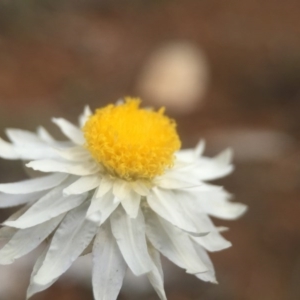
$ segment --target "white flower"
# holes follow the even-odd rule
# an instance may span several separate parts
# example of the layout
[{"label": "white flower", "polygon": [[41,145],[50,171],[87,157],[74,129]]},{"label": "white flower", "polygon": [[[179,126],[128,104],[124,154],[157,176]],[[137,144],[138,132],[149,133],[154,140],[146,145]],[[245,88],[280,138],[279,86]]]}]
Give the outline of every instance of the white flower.
[{"label": "white flower", "polygon": [[196,149],[181,150],[175,122],[166,117],[162,109],[157,112],[139,108],[139,100],[128,98],[126,102],[97,110],[93,116],[88,107],[80,117],[78,127],[63,119],[52,119],[67,138],[67,142],[57,141],[41,126],[36,133],[9,128],[6,132],[11,144],[0,138],[0,157],[7,159],[20,159],[29,162],[25,166],[48,174],[44,176],[15,183],[0,184],[0,207],[24,206],[6,221],[0,231],[0,238],[8,241],[0,251],[0,264],[10,264],[16,259],[26,254],[47,239],[47,246],[35,264],[27,294],[27,298],[49,287],[64,273],[79,256],[91,252],[93,256],[92,282],[95,300],[112,300],[118,297],[127,265],[135,275],[146,274],[161,300],[166,298],[159,252],[180,267],[204,281],[216,282],[213,265],[206,251],[219,251],[232,245],[220,235],[221,229],[214,226],[208,215],[224,219],[235,219],[245,212],[246,205],[230,202],[231,196],[223,189],[205,182],[228,175],[232,170],[230,149],[213,158],[203,157],[204,143],[200,142]]}]

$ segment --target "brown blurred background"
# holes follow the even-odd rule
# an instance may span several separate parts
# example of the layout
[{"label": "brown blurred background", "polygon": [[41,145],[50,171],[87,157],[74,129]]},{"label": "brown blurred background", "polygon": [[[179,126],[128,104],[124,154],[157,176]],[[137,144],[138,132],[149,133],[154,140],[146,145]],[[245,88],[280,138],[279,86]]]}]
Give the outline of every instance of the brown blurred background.
[{"label": "brown blurred background", "polygon": [[[0,125],[2,138],[4,128],[13,127],[34,130],[39,125],[45,126],[58,136],[58,132],[49,119],[54,116],[66,117],[74,122],[86,103],[94,109],[126,95],[141,96],[145,104],[157,107],[165,105],[169,114],[176,119],[184,147],[193,147],[200,138],[205,138],[207,145],[206,154],[212,155],[229,146],[234,147],[236,171],[229,177],[216,182],[235,194],[235,200],[248,204],[250,209],[242,219],[232,222],[215,220],[215,224],[231,227],[225,235],[233,244],[232,248],[210,255],[215,264],[219,285],[204,283],[164,261],[166,290],[169,300],[197,299],[214,300],[300,300],[300,47],[300,0],[183,0],[27,0],[0,0]],[[90,260],[84,257],[59,281],[46,291],[32,298],[36,300],[56,299],[65,300],[92,299],[89,274]],[[36,252],[10,266],[0,268],[0,300],[23,300]],[[147,283],[129,274],[118,299],[158,299]],[[5,182],[23,179],[26,174],[18,162],[1,160],[0,179]],[[12,211],[1,211],[2,220]]]}]

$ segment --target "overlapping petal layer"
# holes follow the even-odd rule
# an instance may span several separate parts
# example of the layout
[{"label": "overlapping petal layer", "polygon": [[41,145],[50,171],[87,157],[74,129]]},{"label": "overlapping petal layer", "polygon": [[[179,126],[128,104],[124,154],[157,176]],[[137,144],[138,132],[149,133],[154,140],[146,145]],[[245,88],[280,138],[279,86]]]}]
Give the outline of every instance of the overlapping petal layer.
[{"label": "overlapping petal layer", "polygon": [[200,142],[195,149],[182,150],[176,153],[173,167],[151,180],[134,178],[128,181],[108,172],[102,164],[95,161],[85,147],[85,140],[81,129],[92,113],[87,106],[79,119],[79,127],[63,119],[52,119],[69,141],[64,142],[56,141],[43,127],[39,127],[36,133],[22,130],[10,129],[6,132],[10,142],[0,139],[0,157],[7,159],[20,159],[29,162],[27,167],[44,172],[44,176],[15,183],[0,184],[0,208],[27,204],[5,222],[0,231],[0,240],[7,242],[0,251],[0,264],[9,264],[38,246],[43,240],[47,239],[45,250],[38,259],[33,270],[27,294],[27,298],[47,288],[59,278],[82,253],[92,252],[93,260],[92,280],[95,300],[115,300],[121,288],[127,265],[135,275],[146,274],[160,299],[166,299],[163,283],[163,274],[160,258],[160,253],[187,272],[202,280],[216,283],[214,267],[206,251],[218,251],[228,247],[232,244],[225,239],[211,221],[210,216],[231,220],[240,216],[247,210],[245,205],[231,201],[231,196],[223,189],[206,182],[229,174],[233,169],[231,162],[232,152],[228,150],[213,158],[203,157],[204,142]]}]

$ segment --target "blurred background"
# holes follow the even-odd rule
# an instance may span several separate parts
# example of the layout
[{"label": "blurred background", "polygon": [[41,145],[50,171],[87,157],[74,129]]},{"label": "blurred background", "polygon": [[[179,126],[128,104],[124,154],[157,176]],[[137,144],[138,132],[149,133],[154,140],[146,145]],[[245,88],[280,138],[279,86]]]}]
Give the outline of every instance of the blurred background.
[{"label": "blurred background", "polygon": [[[74,122],[86,103],[94,109],[128,95],[142,97],[144,105],[156,107],[165,106],[169,115],[177,120],[178,128],[184,147],[193,147],[201,137],[207,141],[206,155],[213,155],[229,146],[234,149],[236,170],[232,175],[215,183],[224,186],[235,195],[236,200],[249,205],[249,210],[243,218],[233,222],[214,220],[217,225],[231,227],[224,235],[234,244],[232,248],[211,255],[216,271],[219,285],[201,282],[164,260],[166,292],[169,300],[197,299],[214,300],[300,300],[300,50],[300,0],[226,0],[122,0],[0,0],[0,120],[1,138],[6,127],[34,130],[42,124],[59,137],[58,131],[50,121],[53,116],[67,118]],[[65,276],[46,291],[34,296],[33,300],[59,299],[64,300],[93,300],[90,281],[90,258],[84,257],[79,260]],[[13,265],[0,268],[0,300],[23,300],[28,283],[30,271],[39,249]],[[128,274],[119,299],[159,299],[145,280]],[[19,162],[0,160],[0,181],[7,182],[25,179],[25,172]],[[1,220],[5,219],[13,210],[1,211]]]}]

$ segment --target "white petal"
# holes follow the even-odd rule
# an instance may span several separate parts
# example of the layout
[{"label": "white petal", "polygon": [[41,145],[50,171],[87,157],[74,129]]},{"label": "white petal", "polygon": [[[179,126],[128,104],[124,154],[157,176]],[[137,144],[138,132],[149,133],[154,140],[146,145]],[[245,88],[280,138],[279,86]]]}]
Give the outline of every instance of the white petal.
[{"label": "white petal", "polygon": [[223,190],[223,188],[224,187],[215,185],[208,183],[202,183],[200,186],[194,187],[183,189],[181,190],[190,191],[198,195],[199,194],[205,192],[210,192]]},{"label": "white petal", "polygon": [[[195,240],[201,245],[203,245],[207,250],[212,251],[218,251],[230,247],[232,244],[220,235],[220,230],[216,227],[214,225],[207,214],[207,211],[203,208],[202,204],[204,199],[209,201],[206,196],[211,193],[212,197],[212,201],[223,201],[227,194],[224,190],[214,190],[207,192],[197,192],[197,188],[184,191],[177,191],[174,198],[174,203],[177,202],[179,206],[181,203],[182,210],[186,215],[190,216],[190,220],[193,221],[196,227],[203,232],[207,232],[208,234],[201,237],[197,237],[194,235]],[[222,213],[228,217],[228,211],[223,210],[221,213],[219,210],[219,215]],[[180,203],[180,199],[182,200]]]},{"label": "white petal", "polygon": [[121,288],[127,266],[124,260],[116,242],[111,232],[110,225],[106,223],[99,228],[98,233],[95,240],[93,250],[93,268],[92,277],[93,291],[95,300],[116,300]]},{"label": "white petal", "polygon": [[211,191],[199,193],[196,197],[199,204],[207,214],[223,219],[232,220],[236,219],[246,212],[247,206],[243,204],[231,202],[229,201],[230,195],[222,190],[217,191]]},{"label": "white petal", "polygon": [[17,231],[17,229],[9,227],[2,227],[0,230],[0,239],[1,245],[4,245],[4,243],[7,243],[13,236]]},{"label": "white petal", "polygon": [[0,208],[3,208],[16,206],[24,204],[28,202],[36,200],[43,196],[45,193],[45,191],[41,191],[43,192],[38,192],[26,194],[10,194],[0,193]]},{"label": "white petal", "polygon": [[[186,229],[179,226],[180,228],[195,236],[203,236],[207,235],[210,231],[217,230],[212,223],[204,210],[203,210],[201,205],[198,200],[199,195],[194,193],[189,190],[177,190],[175,191],[170,191],[167,193],[172,195],[173,205],[177,207],[181,212],[182,218],[184,218],[185,222],[189,222],[197,230],[191,231]],[[200,195],[203,193],[199,193]]]},{"label": "white petal", "polygon": [[68,121],[62,118],[53,118],[52,121],[59,127],[63,134],[76,144],[81,145],[83,145],[85,141],[83,134],[83,132],[77,127]]},{"label": "white petal", "polygon": [[103,176],[101,180],[99,188],[97,192],[96,198],[102,197],[105,194],[110,190],[112,189],[114,182],[111,178],[107,176]]},{"label": "white petal", "polygon": [[204,281],[212,282],[213,283],[217,283],[216,277],[215,276],[215,272],[213,264],[209,256],[205,250],[199,245],[197,243],[193,243],[195,249],[198,255],[202,261],[203,261],[206,266],[208,270],[207,272],[196,274],[196,277]]},{"label": "white petal", "polygon": [[78,257],[89,244],[95,235],[97,229],[97,225],[84,219],[85,218],[88,202],[85,202],[79,207],[69,212],[60,225],[53,236],[49,250],[43,263],[34,278],[34,283],[41,285],[45,285],[51,282],[65,272]]},{"label": "white petal", "polygon": [[79,125],[81,129],[85,124],[88,119],[92,114],[92,112],[89,106],[87,104],[84,108],[84,110],[82,114],[80,115],[79,120]]},{"label": "white petal", "polygon": [[42,265],[48,251],[50,244],[44,249],[44,250],[41,255],[37,259],[32,271],[30,279],[30,284],[28,287],[26,296],[26,300],[27,300],[35,294],[44,290],[51,286],[56,280],[56,279],[45,285],[39,285],[35,283],[33,279],[37,272],[40,268]]},{"label": "white petal", "polygon": [[16,212],[9,216],[9,218],[4,221],[13,221],[17,219],[28,210],[31,206],[31,204],[28,204],[24,206],[17,210]]},{"label": "white petal", "polygon": [[39,160],[33,161],[27,164],[26,166],[38,171],[45,172],[58,172],[71,174],[81,176],[89,175],[97,173],[99,171],[99,167],[97,163],[93,161],[88,161],[79,163],[67,162],[46,159],[44,160]]},{"label": "white petal", "polygon": [[41,140],[46,143],[48,144],[52,144],[56,143],[55,139],[51,136],[45,128],[41,126],[39,126],[37,130],[37,134],[40,139]]},{"label": "white petal", "polygon": [[200,140],[197,145],[195,149],[195,153],[194,151],[196,157],[198,158],[198,157],[202,156],[203,152],[204,154],[205,146],[205,142],[204,140]]},{"label": "white petal", "polygon": [[171,171],[167,172],[163,175],[155,178],[154,180],[154,184],[162,188],[169,189],[179,189],[193,187],[201,185],[200,184],[198,178],[189,175],[189,173],[185,172],[179,172],[175,170],[173,172]]},{"label": "white petal", "polygon": [[53,158],[58,157],[58,156],[49,145],[42,140],[38,135],[32,132],[24,130],[16,129],[7,129],[7,134],[9,138],[14,144],[13,152],[21,159],[26,160],[38,159]]},{"label": "white petal", "polygon": [[122,205],[128,215],[132,218],[136,218],[138,214],[138,211],[140,206],[141,196],[137,194],[133,191],[131,191],[131,193],[130,197],[124,198],[121,202]]},{"label": "white petal", "polygon": [[185,212],[182,208],[182,204],[178,201],[173,201],[176,197],[176,193],[170,190],[165,190],[157,188],[153,188],[151,195],[147,196],[147,201],[150,207],[159,215],[174,225],[188,232],[193,232],[198,233],[200,232],[194,222]]},{"label": "white petal", "polygon": [[164,289],[163,271],[162,268],[161,264],[160,255],[158,251],[149,243],[148,246],[148,251],[153,263],[153,267],[152,271],[147,274],[147,276],[151,284],[157,293],[160,299],[163,300],[167,300]]},{"label": "white petal", "polygon": [[41,140],[34,134],[30,132],[19,130],[9,130],[8,133],[10,134],[11,140],[16,144],[10,144],[0,138],[0,157],[8,159],[18,159],[29,160],[36,159],[53,158],[58,156],[51,147],[50,147]]},{"label": "white petal", "polygon": [[44,127],[40,126],[37,129],[37,135],[40,139],[41,141],[50,146],[59,147],[73,147],[74,145],[75,144],[70,141],[58,141],[54,139]]},{"label": "white petal", "polygon": [[[191,240],[192,239],[207,250],[211,252],[219,251],[227,248],[231,246],[231,243],[224,238],[219,232],[218,228],[216,228],[208,218],[204,220],[204,218],[202,218],[201,222],[205,223],[209,223],[210,221],[211,230],[208,234],[202,237],[199,237],[191,236]],[[206,229],[208,226],[208,224],[205,224]]]},{"label": "white petal", "polygon": [[42,224],[29,228],[22,230],[17,231],[11,239],[0,251],[0,264],[4,265],[13,263],[15,259],[20,258],[34,249],[55,229],[65,215],[61,215],[53,219]]},{"label": "white petal", "polygon": [[202,157],[198,160],[197,165],[197,169],[195,170],[195,174],[197,175],[200,180],[211,180],[220,178],[225,176],[232,172],[233,168],[231,164],[232,152],[230,149],[227,149],[214,158],[213,159],[205,158],[207,157]]},{"label": "white petal", "polygon": [[101,179],[101,176],[98,174],[94,174],[96,175],[92,175],[81,177],[76,181],[64,189],[63,193],[67,195],[77,194],[81,194],[85,192],[89,191],[96,188],[99,184]]},{"label": "white petal", "polygon": [[47,221],[80,205],[86,200],[88,194],[87,193],[79,195],[73,195],[65,197],[63,196],[62,191],[64,187],[59,187],[52,190],[40,199],[34,204],[21,216],[17,220],[13,221],[5,221],[4,225],[19,228],[28,228]]},{"label": "white petal", "polygon": [[215,162],[217,162],[222,165],[227,165],[231,163],[232,161],[233,153],[232,149],[229,148],[223,151],[214,158]]},{"label": "white petal", "polygon": [[7,142],[0,138],[0,157],[5,159],[9,159],[12,160],[19,159],[19,154],[15,151],[15,147],[11,144]]},{"label": "white petal", "polygon": [[20,159],[25,160],[30,160],[49,159],[58,159],[59,157],[57,153],[55,152],[53,148],[47,145],[41,144],[36,144],[32,143],[27,145],[21,146],[17,146],[15,147],[15,151],[19,156]]},{"label": "white petal", "polygon": [[24,145],[33,143],[36,144],[42,144],[42,142],[36,134],[32,132],[26,130],[16,129],[8,128],[10,129],[6,129],[6,133],[11,142],[15,144],[16,145],[24,146]]},{"label": "white petal", "polygon": [[131,188],[137,193],[142,196],[147,196],[149,193],[149,189],[146,184],[142,181],[141,180],[137,180],[137,181],[130,182]]},{"label": "white petal", "polygon": [[80,146],[76,146],[78,147],[59,148],[55,148],[54,150],[57,154],[60,157],[69,161],[79,161],[77,162],[84,161],[88,161],[91,157],[88,151],[84,148]]},{"label": "white petal", "polygon": [[144,218],[142,213],[140,209],[137,218],[133,219],[128,216],[121,207],[118,207],[110,217],[113,235],[115,237],[122,254],[126,262],[132,271],[137,276],[151,271],[152,267],[152,262],[149,256],[146,243]]},{"label": "white petal", "polygon": [[195,162],[196,159],[195,154],[195,150],[193,149],[183,149],[175,153],[175,155],[178,161],[182,162],[189,163]]},{"label": "white petal", "polygon": [[140,204],[141,196],[134,191],[131,186],[128,182],[121,180],[116,180],[113,187],[113,192],[116,197],[121,200],[121,203],[127,214],[132,218],[136,218],[138,213]]},{"label": "white petal", "polygon": [[87,212],[87,219],[88,219],[94,222],[100,222],[102,225],[111,214],[118,206],[120,202],[120,200],[116,199],[111,192],[106,193],[104,196],[97,198],[97,190],[92,198],[90,206]]},{"label": "white petal", "polygon": [[179,151],[175,154],[177,158],[181,161],[188,162],[194,162],[203,154],[205,147],[205,141],[201,139],[195,148],[196,149],[184,149]]},{"label": "white petal", "polygon": [[[122,200],[130,194],[131,187],[127,182],[123,180],[118,179],[114,181],[113,190],[113,194],[121,200]],[[127,194],[125,197],[124,194]]]},{"label": "white petal", "polygon": [[66,174],[52,174],[47,176],[31,179],[13,183],[0,184],[0,191],[9,194],[24,194],[42,191],[53,188],[61,183],[66,179],[68,175]]},{"label": "white petal", "polygon": [[200,260],[188,235],[172,225],[149,210],[145,211],[146,223],[146,232],[148,238],[155,248],[174,263],[180,267],[186,269],[190,273],[199,273],[207,271],[207,269],[203,262]]},{"label": "white petal", "polygon": [[231,243],[226,240],[219,232],[218,228],[214,226],[213,222],[212,222],[207,214],[203,211],[201,206],[197,204],[196,199],[193,194],[186,191],[182,192],[182,191],[177,193],[176,197],[173,199],[180,205],[180,197],[182,197],[182,212],[185,212],[190,218],[198,229],[203,231],[201,232],[209,233],[205,235],[197,237],[196,235],[191,235],[191,238],[208,250],[211,251],[218,251],[230,247]]}]

